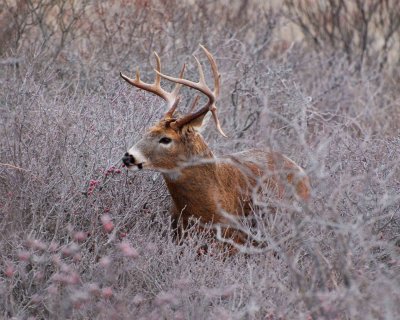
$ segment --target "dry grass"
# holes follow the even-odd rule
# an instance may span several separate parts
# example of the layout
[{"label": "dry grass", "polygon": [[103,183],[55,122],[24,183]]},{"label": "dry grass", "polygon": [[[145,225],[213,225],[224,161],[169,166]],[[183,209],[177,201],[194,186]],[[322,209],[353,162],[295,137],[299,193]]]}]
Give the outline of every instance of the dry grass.
[{"label": "dry grass", "polygon": [[[398,61],[379,61],[364,55],[362,60],[337,46],[314,49],[305,42],[287,43],[275,36],[288,23],[281,11],[260,7],[247,1],[239,1],[233,6],[223,6],[219,3],[170,2],[137,0],[104,2],[44,1],[5,2],[0,9],[2,30],[1,41],[0,108],[0,317],[7,319],[257,319],[394,319],[400,316],[400,202],[399,123]],[[312,179],[313,193],[310,203],[302,207],[282,206],[274,216],[261,206],[255,213],[259,220],[259,230],[248,230],[268,243],[268,247],[256,254],[240,254],[229,258],[217,250],[201,257],[197,254],[207,235],[192,234],[180,247],[172,240],[168,212],[170,200],[160,175],[154,172],[127,173],[120,165],[120,157],[141,135],[147,126],[156,120],[163,107],[158,99],[128,87],[119,78],[118,71],[131,72],[140,64],[144,78],[150,79],[152,51],[156,50],[162,57],[167,73],[174,73],[184,59],[188,63],[201,42],[216,56],[222,74],[222,89],[219,107],[223,127],[231,139],[221,138],[211,124],[204,136],[217,153],[237,151],[254,146],[269,146],[290,156],[304,167]],[[196,74],[195,65],[189,65],[188,78]]]}]

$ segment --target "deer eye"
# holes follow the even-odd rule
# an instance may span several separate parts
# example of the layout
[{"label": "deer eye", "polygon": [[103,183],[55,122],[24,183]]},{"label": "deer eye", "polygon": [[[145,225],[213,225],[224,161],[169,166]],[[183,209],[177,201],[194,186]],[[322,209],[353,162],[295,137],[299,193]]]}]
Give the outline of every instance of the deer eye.
[{"label": "deer eye", "polygon": [[166,144],[168,144],[173,140],[167,137],[162,137],[159,141],[159,143]]}]

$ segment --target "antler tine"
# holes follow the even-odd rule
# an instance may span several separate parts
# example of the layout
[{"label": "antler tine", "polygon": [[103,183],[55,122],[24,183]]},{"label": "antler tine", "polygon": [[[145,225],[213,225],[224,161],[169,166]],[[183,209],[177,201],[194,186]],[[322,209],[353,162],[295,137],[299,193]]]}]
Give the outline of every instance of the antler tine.
[{"label": "antler tine", "polygon": [[195,58],[198,63],[198,67],[200,75],[200,79],[198,82],[194,82],[186,79],[181,78],[177,78],[166,75],[156,70],[155,70],[157,74],[166,79],[173,82],[190,87],[199,91],[205,94],[209,99],[212,104],[215,100],[215,96],[211,90],[208,87],[205,82],[204,75],[200,62],[198,61],[196,57]]},{"label": "antler tine", "polygon": [[217,114],[217,110],[215,106],[214,105],[214,109],[211,110],[212,115],[218,131],[220,132],[220,134],[226,138],[227,138],[227,136],[223,131],[219,120]]},{"label": "antler tine", "polygon": [[[160,58],[156,52],[154,50],[154,54],[156,58],[156,71],[157,69],[160,73],[161,71],[161,63]],[[161,81],[161,77],[156,73],[155,82],[154,81],[155,86],[160,87],[161,89],[161,84],[160,86]]]},{"label": "antler tine", "polygon": [[220,74],[219,74],[217,65],[215,60],[211,53],[202,45],[199,46],[202,48],[206,55],[211,65],[212,70],[214,79],[214,93],[216,97],[218,97],[220,88]]},{"label": "antler tine", "polygon": [[199,79],[198,83],[203,85],[208,88],[206,85],[204,73],[201,63],[199,61],[196,56],[193,55],[193,56],[196,61],[198,68],[199,75]]},{"label": "antler tine", "polygon": [[[175,97],[175,102],[173,103],[165,114],[164,117],[167,118],[173,118],[173,115],[177,108],[180,100],[180,98],[178,95],[180,89],[182,85],[178,83],[176,83],[176,85],[172,92],[171,91],[171,95]],[[186,65],[187,64],[183,64],[182,68],[179,75],[179,78],[183,78],[184,73]],[[156,71],[157,77],[161,79],[161,76],[157,73],[157,69]]]},{"label": "antler tine", "polygon": [[198,59],[194,57],[197,63],[198,67],[199,77],[199,81],[195,82],[185,79],[181,77],[177,78],[162,74],[160,71],[155,70],[157,74],[166,79],[176,83],[190,87],[201,92],[207,96],[209,100],[203,107],[196,112],[192,113],[182,117],[175,121],[174,126],[177,127],[181,127],[185,124],[203,115],[209,111],[211,111],[213,116],[214,121],[219,132],[225,137],[227,137],[223,131],[220,124],[217,114],[217,109],[215,104],[216,98],[219,94],[220,80],[220,74],[219,76],[217,65],[212,55],[208,51],[205,47],[200,45],[200,46],[206,54],[211,66],[214,78],[214,89],[213,91],[206,85],[203,69]]},{"label": "antler tine", "polygon": [[[175,87],[172,92],[168,92],[161,88],[161,75],[160,77],[161,69],[161,62],[158,53],[154,52],[156,60],[156,74],[155,78],[154,83],[151,84],[141,81],[140,76],[140,71],[137,67],[135,79],[131,79],[120,72],[120,76],[126,81],[130,84],[138,88],[155,94],[160,97],[167,102],[167,108],[168,110],[166,114],[171,117],[176,109],[178,104],[178,94],[182,84],[177,83]],[[185,70],[185,64],[180,73],[179,77],[182,78]]]},{"label": "antler tine", "polygon": [[197,104],[200,99],[200,97],[201,96],[197,95],[196,96],[192,103],[190,109],[189,107],[189,112],[193,112],[193,111]]},{"label": "antler tine", "polygon": [[[173,91],[172,92],[173,95],[178,95],[178,93],[182,85],[178,83],[177,83]],[[186,66],[186,64],[184,63],[180,72],[179,77],[179,78],[183,78]],[[161,78],[159,74],[158,76]]]}]

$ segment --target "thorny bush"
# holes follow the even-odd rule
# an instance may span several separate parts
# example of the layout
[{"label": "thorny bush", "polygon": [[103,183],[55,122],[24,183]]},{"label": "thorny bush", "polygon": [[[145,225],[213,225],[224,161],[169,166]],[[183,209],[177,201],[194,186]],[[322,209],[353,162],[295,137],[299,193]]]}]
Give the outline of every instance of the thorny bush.
[{"label": "thorny bush", "polygon": [[[297,13],[300,20],[303,8],[290,1],[282,8],[246,1],[207,2],[142,0],[130,1],[6,1],[0,7],[1,42],[0,105],[0,317],[18,319],[169,319],[394,319],[400,316],[400,235],[399,125],[399,57],[374,61],[374,47],[369,49],[360,64],[359,42],[350,42],[351,50],[338,44],[323,46],[324,37],[317,41],[317,48],[299,38],[287,37],[288,15]],[[199,255],[209,235],[191,232],[180,246],[173,241],[168,213],[170,200],[160,175],[154,172],[129,173],[121,166],[120,157],[159,116],[164,108],[158,99],[128,87],[119,78],[118,71],[131,72],[140,65],[144,79],[151,79],[152,50],[159,52],[167,73],[174,73],[197,49],[201,42],[215,55],[222,74],[222,90],[218,104],[223,127],[230,139],[220,138],[213,127],[203,133],[216,154],[256,147],[270,147],[288,155],[305,168],[312,181],[313,192],[309,204],[281,203],[270,213],[267,198],[258,198],[258,207],[254,213],[258,228],[244,222],[241,227],[252,237],[267,246],[239,248],[244,252],[231,257],[211,247],[207,254]],[[310,23],[324,23],[325,11],[316,6],[309,14]],[[394,29],[386,45],[399,39],[398,28]],[[195,66],[189,64],[187,77],[195,77]],[[186,106],[191,94],[188,89],[181,105]],[[395,13],[384,6],[379,14]],[[333,21],[329,20],[326,31],[331,30]]]}]

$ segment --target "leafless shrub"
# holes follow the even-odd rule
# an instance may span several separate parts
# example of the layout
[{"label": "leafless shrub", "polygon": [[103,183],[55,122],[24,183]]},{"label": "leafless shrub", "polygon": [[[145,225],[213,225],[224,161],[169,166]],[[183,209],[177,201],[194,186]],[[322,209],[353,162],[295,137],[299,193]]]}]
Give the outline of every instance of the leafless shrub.
[{"label": "leafless shrub", "polygon": [[[400,251],[398,107],[399,99],[396,76],[387,70],[395,66],[393,59],[385,61],[387,69],[368,61],[360,71],[357,67],[363,48],[357,34],[345,48],[343,40],[332,33],[334,53],[323,45],[316,52],[302,43],[284,46],[274,33],[283,23],[279,12],[248,1],[240,1],[229,6],[214,2],[112,1],[107,3],[66,1],[16,2],[2,3],[1,22],[8,26],[2,34],[0,92],[0,309],[1,318],[131,319],[208,319],[212,318],[255,319],[382,319],[398,317]],[[206,139],[217,153],[240,150],[254,146],[268,146],[283,152],[304,166],[312,181],[313,197],[308,204],[277,203],[273,213],[266,198],[257,198],[260,205],[254,209],[255,229],[249,220],[239,226],[260,243],[259,247],[243,246],[241,254],[230,257],[218,249],[200,255],[209,237],[189,230],[187,239],[178,246],[173,239],[168,213],[170,202],[165,186],[157,173],[128,174],[120,164],[121,156],[158,117],[162,107],[158,100],[127,87],[118,79],[118,70],[129,71],[140,65],[148,66],[142,72],[145,79],[151,77],[150,57],[153,50],[167,57],[172,71],[196,49],[201,41],[215,53],[222,75],[222,91],[218,106],[223,127],[231,139],[221,139],[213,128],[205,132]],[[379,16],[400,11],[370,12],[367,43],[375,40],[374,30],[384,30],[391,20],[377,21]],[[374,56],[373,49],[367,46],[363,59]],[[396,39],[395,27],[386,46]],[[382,10],[387,10],[392,3],[381,2]],[[189,66],[188,78],[197,72]],[[362,35],[362,20],[356,30]]]},{"label": "leafless shrub", "polygon": [[307,0],[302,1],[285,0],[286,16],[299,26],[303,34],[318,50],[323,51],[328,47],[345,52],[348,59],[357,62],[360,68],[365,60],[369,63],[376,59],[380,60],[381,68],[385,65],[390,57],[394,63],[399,62],[398,47],[400,24],[400,4],[396,1],[367,0],[369,1],[328,0],[311,2]]}]

